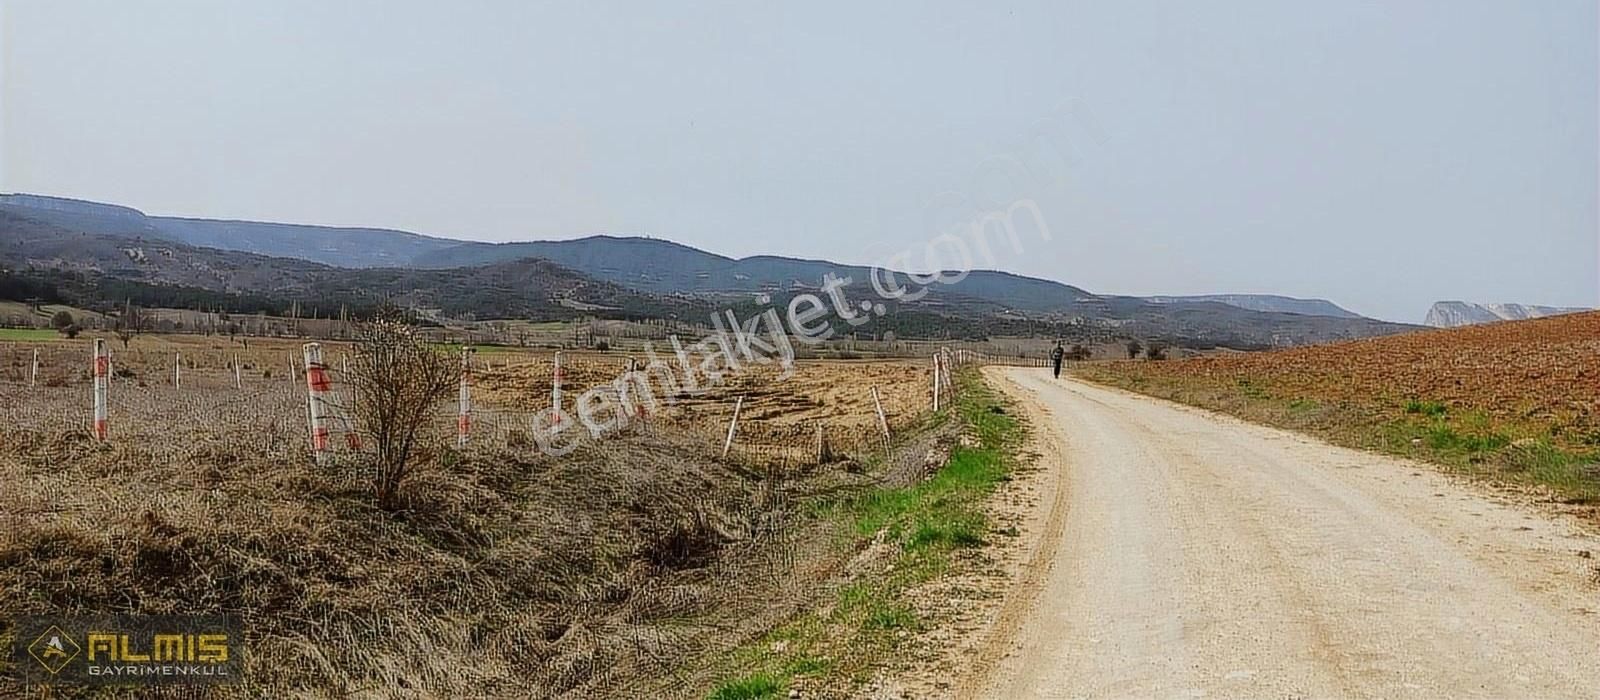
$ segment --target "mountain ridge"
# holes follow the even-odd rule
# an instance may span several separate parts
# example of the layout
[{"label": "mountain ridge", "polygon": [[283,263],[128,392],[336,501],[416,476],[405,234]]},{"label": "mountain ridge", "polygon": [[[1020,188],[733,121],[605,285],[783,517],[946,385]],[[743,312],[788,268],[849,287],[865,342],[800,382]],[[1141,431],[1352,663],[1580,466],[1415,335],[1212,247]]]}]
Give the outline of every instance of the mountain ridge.
[{"label": "mountain ridge", "polygon": [[[152,216],[130,206],[48,195],[16,193],[0,195],[0,208],[79,232],[158,238],[191,245],[302,259],[338,267],[407,267],[446,268],[538,257],[627,286],[663,293],[691,291],[773,291],[797,280],[814,287],[826,273],[848,274],[863,278],[872,270],[868,266],[773,254],[734,258],[658,237],[597,234],[567,240],[493,243],[449,238],[388,228],[334,226],[175,216]],[[1063,282],[995,270],[974,270],[968,275],[967,294],[1037,312],[1044,306],[1035,295],[1044,294],[1053,306],[1070,306],[1072,302],[1100,296]],[[1257,299],[1291,299],[1274,295],[1138,296],[1156,303],[1220,301],[1239,308],[1352,318],[1359,316],[1323,300],[1294,300],[1328,306],[1319,311],[1283,309]],[[650,248],[646,262],[618,270],[615,255],[618,248]],[[694,268],[663,276],[662,268]],[[607,260],[594,259],[603,252]]]},{"label": "mountain ridge", "polygon": [[1268,311],[1343,318],[1358,318],[1362,316],[1330,301],[1318,298],[1302,298],[1271,294],[1207,294],[1205,295],[1153,296],[1144,298],[1156,303],[1192,302],[1197,301],[1213,301],[1243,308],[1259,311]]},{"label": "mountain ridge", "polygon": [[1424,325],[1437,328],[1449,328],[1503,321],[1523,320],[1582,312],[1592,310],[1580,307],[1559,307],[1510,303],[1492,303],[1484,304],[1453,300],[1436,302],[1424,316]]},{"label": "mountain ridge", "polygon": [[[368,289],[469,315],[552,313],[538,279],[507,273],[503,265],[578,276],[562,283],[570,290],[606,290],[603,295],[622,300],[615,313],[678,313],[711,302],[722,305],[762,303],[817,289],[827,275],[852,278],[849,294],[857,302],[871,293],[871,267],[775,255],[733,258],[664,239],[601,234],[573,240],[488,243],[438,238],[403,231],[146,216],[132,208],[33,195],[0,195],[0,248],[15,263],[238,293],[308,294],[322,284],[366,281],[339,293],[356,294]],[[914,328],[923,333],[1000,331],[1082,336],[1184,339],[1198,347],[1260,348],[1355,338],[1407,331],[1416,327],[1374,320],[1252,310],[1208,299],[1155,302],[1141,297],[1098,295],[1065,283],[994,270],[977,270],[960,275],[959,283],[926,285],[924,295],[879,301],[912,318],[877,320],[859,330],[876,332]],[[607,303],[576,300],[580,307],[608,308]],[[522,293],[517,284],[530,286],[533,296]],[[413,294],[404,284],[422,285]]]}]

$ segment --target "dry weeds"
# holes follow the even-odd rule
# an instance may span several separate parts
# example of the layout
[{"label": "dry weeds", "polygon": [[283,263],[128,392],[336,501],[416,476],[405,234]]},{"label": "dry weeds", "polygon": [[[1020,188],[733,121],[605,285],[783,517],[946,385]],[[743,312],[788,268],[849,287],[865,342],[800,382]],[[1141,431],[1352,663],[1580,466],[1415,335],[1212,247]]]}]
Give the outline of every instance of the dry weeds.
[{"label": "dry weeds", "polygon": [[[96,443],[86,429],[88,395],[85,341],[52,344],[46,363],[61,385],[29,388],[22,373],[31,353],[27,346],[0,347],[0,503],[0,620],[26,614],[123,613],[228,614],[246,630],[246,685],[223,692],[245,696],[622,696],[675,689],[672,673],[698,654],[733,643],[794,604],[793,589],[833,571],[792,523],[794,496],[868,482],[840,466],[781,469],[781,463],[713,459],[721,444],[683,426],[716,419],[711,399],[555,459],[541,455],[524,436],[540,387],[506,383],[515,400],[496,400],[492,377],[532,372],[543,363],[523,355],[480,376],[480,430],[465,450],[453,449],[453,412],[445,405],[392,512],[373,505],[369,480],[347,456],[328,467],[315,467],[306,442],[304,383],[263,374],[293,346],[255,343],[238,353],[246,371],[243,391],[232,387],[230,347],[187,347],[183,389],[170,386],[170,350],[163,339],[141,338],[148,354],[121,353],[116,366],[130,371],[111,386],[111,443]],[[767,436],[768,405],[799,405],[778,386],[746,385],[762,392],[740,435]],[[831,408],[831,397],[801,399],[808,417],[863,420],[859,398]],[[922,406],[915,389],[891,389],[890,414],[907,427]],[[803,384],[843,394],[845,373],[807,367]],[[568,364],[569,382],[596,373],[623,359],[596,355]],[[911,377],[915,366],[874,365],[876,371]],[[14,683],[15,671],[0,665],[0,683]]]}]

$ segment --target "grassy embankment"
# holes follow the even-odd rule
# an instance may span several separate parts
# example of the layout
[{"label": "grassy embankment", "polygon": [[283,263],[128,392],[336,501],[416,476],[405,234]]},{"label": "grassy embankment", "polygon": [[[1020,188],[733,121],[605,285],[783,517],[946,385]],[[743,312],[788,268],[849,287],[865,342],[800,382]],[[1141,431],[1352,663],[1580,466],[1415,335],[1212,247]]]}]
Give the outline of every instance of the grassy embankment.
[{"label": "grassy embankment", "polygon": [[958,549],[983,546],[993,533],[982,507],[986,498],[1012,472],[1012,452],[1022,439],[1024,426],[1002,408],[1001,399],[973,372],[963,372],[958,379],[961,391],[953,408],[942,412],[934,420],[957,420],[968,439],[951,450],[948,462],[928,479],[904,488],[882,488],[816,503],[811,511],[853,551],[882,547],[879,564],[836,587],[820,605],[796,616],[729,656],[729,670],[710,696],[715,700],[733,700],[778,697],[798,682],[859,687],[925,624],[904,600],[907,590],[949,572]]}]

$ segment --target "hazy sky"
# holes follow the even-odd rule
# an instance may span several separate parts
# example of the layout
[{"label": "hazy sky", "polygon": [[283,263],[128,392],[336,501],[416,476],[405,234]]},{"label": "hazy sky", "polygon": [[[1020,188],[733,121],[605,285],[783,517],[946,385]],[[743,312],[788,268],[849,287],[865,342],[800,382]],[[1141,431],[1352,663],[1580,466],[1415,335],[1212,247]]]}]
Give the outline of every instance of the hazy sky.
[{"label": "hazy sky", "polygon": [[1021,255],[1001,246],[997,267],[1111,293],[1267,292],[1328,298],[1364,314],[1415,322],[1439,298],[1591,306],[1600,298],[1597,204],[1597,17],[1595,0],[1357,1],[834,3],[634,3],[0,0],[0,189],[127,203],[150,213],[392,227],[480,241],[572,237],[601,232],[656,235],[733,256],[772,253],[863,263],[922,244],[982,208],[1032,200],[1048,225],[1050,241],[1024,231]]}]

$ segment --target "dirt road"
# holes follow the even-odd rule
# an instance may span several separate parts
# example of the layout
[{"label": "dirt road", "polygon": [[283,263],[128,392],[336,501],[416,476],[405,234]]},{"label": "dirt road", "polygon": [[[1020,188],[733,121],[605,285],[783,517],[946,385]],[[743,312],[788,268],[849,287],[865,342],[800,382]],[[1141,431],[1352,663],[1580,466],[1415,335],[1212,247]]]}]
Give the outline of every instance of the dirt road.
[{"label": "dirt road", "polygon": [[1017,593],[1031,608],[993,650],[990,677],[976,680],[966,694],[982,697],[1143,698],[1245,697],[1600,698],[1600,589],[1595,583],[1600,541],[1569,524],[1540,515],[1415,464],[1327,445],[1313,439],[1123,392],[1051,377],[1042,369],[989,370],[1028,409],[1045,444],[1045,459],[1058,461],[1066,494],[1051,507],[1064,510],[1049,567],[1032,590]]}]

